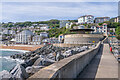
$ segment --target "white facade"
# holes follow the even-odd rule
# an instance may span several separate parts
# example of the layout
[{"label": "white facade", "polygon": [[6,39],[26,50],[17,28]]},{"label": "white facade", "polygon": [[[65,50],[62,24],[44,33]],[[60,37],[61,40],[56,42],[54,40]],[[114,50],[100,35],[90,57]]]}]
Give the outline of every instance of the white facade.
[{"label": "white facade", "polygon": [[13,30],[9,30],[9,32],[10,34],[15,35],[17,33]]},{"label": "white facade", "polygon": [[25,30],[21,32],[16,35],[15,38],[16,43],[28,44],[31,40],[31,38],[34,34],[29,30]]},{"label": "white facade", "polygon": [[6,37],[4,35],[0,35],[0,41],[6,39]]},{"label": "white facade", "polygon": [[45,38],[47,39],[43,39],[42,42],[44,43],[48,42],[46,43],[51,43],[51,44],[55,43],[59,43],[59,42],[58,38]]},{"label": "white facade", "polygon": [[61,19],[59,28],[65,27],[67,22],[68,23],[70,22],[67,20],[62,20]]},{"label": "white facade", "polygon": [[71,28],[70,23],[66,23],[66,28]]},{"label": "white facade", "polygon": [[46,32],[42,32],[41,31],[40,36],[44,37],[48,37],[48,33]]},{"label": "white facade", "polygon": [[114,22],[119,22],[119,18],[117,16],[115,19],[114,17]]},{"label": "white facade", "polygon": [[49,26],[43,26],[39,28],[41,29],[39,30],[49,30]]},{"label": "white facade", "polygon": [[49,26],[46,24],[38,24],[40,25],[36,27],[39,28],[41,29],[39,30],[49,30]]},{"label": "white facade", "polygon": [[85,29],[85,26],[84,25],[80,25],[79,24],[78,29]]},{"label": "white facade", "polygon": [[3,31],[2,34],[10,34],[15,35],[17,33],[13,30],[9,30],[7,29]]},{"label": "white facade", "polygon": [[102,23],[106,21],[109,21],[110,19],[110,17],[99,17],[95,18],[95,23]]},{"label": "white facade", "polygon": [[89,24],[94,23],[94,16],[90,15],[84,15],[86,16],[82,16],[78,18],[78,23],[81,24]]},{"label": "white facade", "polygon": [[64,35],[62,34],[61,35],[60,34],[58,38],[59,42],[64,42]]},{"label": "white facade", "polygon": [[66,28],[72,28],[70,27],[74,24],[78,25],[78,23],[76,22],[70,22],[72,23],[69,22],[67,23],[66,24]]},{"label": "white facade", "polygon": [[38,35],[32,37],[32,42],[31,40],[30,44],[39,45],[40,45],[42,40],[42,36]]},{"label": "white facade", "polygon": [[105,23],[101,26],[92,26],[91,29],[94,29],[94,33],[102,33],[106,35],[107,37],[108,32],[107,28],[107,24]]}]

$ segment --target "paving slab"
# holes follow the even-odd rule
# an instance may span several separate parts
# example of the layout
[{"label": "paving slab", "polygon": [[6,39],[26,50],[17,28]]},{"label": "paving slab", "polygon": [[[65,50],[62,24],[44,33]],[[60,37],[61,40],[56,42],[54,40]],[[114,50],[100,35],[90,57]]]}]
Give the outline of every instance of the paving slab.
[{"label": "paving slab", "polygon": [[98,53],[97,54],[86,68],[82,71],[78,77],[79,78],[118,78],[118,63],[114,56],[113,55],[110,51],[109,48],[109,44],[102,44],[100,49]]}]

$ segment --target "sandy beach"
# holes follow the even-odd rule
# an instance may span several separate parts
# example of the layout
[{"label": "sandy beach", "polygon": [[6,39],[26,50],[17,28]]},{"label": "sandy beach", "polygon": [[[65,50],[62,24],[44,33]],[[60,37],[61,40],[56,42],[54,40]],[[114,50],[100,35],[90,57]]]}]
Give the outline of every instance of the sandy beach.
[{"label": "sandy beach", "polygon": [[0,49],[15,49],[20,50],[33,51],[39,48],[43,47],[43,45],[13,45],[5,46],[7,45],[2,45],[1,47],[0,45]]}]

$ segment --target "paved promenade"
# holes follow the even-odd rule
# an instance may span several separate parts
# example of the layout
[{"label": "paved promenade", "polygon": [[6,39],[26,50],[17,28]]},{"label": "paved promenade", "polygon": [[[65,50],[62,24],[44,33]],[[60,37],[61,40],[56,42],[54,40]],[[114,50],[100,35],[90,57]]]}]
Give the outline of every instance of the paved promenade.
[{"label": "paved promenade", "polygon": [[112,54],[109,49],[109,45],[107,44],[103,44],[101,47],[99,52],[91,62],[83,71],[78,77],[79,78],[118,78],[118,63],[114,56]]}]

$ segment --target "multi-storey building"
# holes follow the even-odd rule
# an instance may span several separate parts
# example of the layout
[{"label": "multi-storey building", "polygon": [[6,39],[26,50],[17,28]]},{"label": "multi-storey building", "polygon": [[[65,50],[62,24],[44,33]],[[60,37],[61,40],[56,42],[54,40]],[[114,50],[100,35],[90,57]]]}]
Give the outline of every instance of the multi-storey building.
[{"label": "multi-storey building", "polygon": [[32,41],[29,43],[27,44],[32,44],[37,45],[41,44],[41,42],[43,38],[43,37],[39,35],[36,35],[32,37]]},{"label": "multi-storey building", "polygon": [[65,27],[67,22],[68,23],[70,22],[68,20],[61,20],[60,23],[59,28]]},{"label": "multi-storey building", "polygon": [[28,44],[31,40],[33,35],[35,35],[29,30],[25,30],[21,32],[16,35],[15,38],[16,43]]},{"label": "multi-storey building", "polygon": [[120,22],[120,16],[112,18],[111,17],[110,22]]},{"label": "multi-storey building", "polygon": [[39,30],[47,30],[45,31],[49,30],[49,26],[43,26],[39,28],[41,29]]},{"label": "multi-storey building", "polygon": [[41,32],[40,35],[36,35],[32,37],[32,41],[28,44],[33,44],[37,45],[41,44],[41,43],[44,38],[48,38],[48,33],[44,32]]},{"label": "multi-storey building", "polygon": [[5,35],[0,35],[0,41],[4,40],[5,39],[6,39]]},{"label": "multi-storey building", "polygon": [[102,33],[107,36],[108,32],[107,28],[107,24],[105,23],[104,22],[102,26],[92,26],[91,29],[94,29],[93,33]]},{"label": "multi-storey building", "polygon": [[102,23],[106,21],[109,21],[110,19],[110,17],[99,17],[95,18],[95,23]]},{"label": "multi-storey building", "polygon": [[94,16],[90,15],[84,15],[86,16],[82,16],[78,18],[78,23],[81,24],[89,24],[94,23]]},{"label": "multi-storey building", "polygon": [[52,43],[50,44],[56,43],[60,43],[58,39],[59,38],[53,38],[55,37],[51,38],[47,38],[42,40],[42,43]]},{"label": "multi-storey building", "polygon": [[64,40],[64,35],[62,33],[61,36],[60,34],[58,38],[59,42],[62,42],[63,44]]},{"label": "multi-storey building", "polygon": [[14,35],[16,34],[15,30],[9,30],[7,29],[2,32],[0,33],[4,34],[8,34],[9,36],[9,34]]},{"label": "multi-storey building", "polygon": [[48,37],[48,33],[46,32],[42,32],[41,31],[40,36],[44,37]]},{"label": "multi-storey building", "polygon": [[70,23],[66,23],[66,28],[71,28],[73,24],[74,25],[78,25],[78,23],[76,22],[70,22],[72,23],[68,22]]},{"label": "multi-storey building", "polygon": [[118,21],[120,24],[120,16],[118,16]]}]

